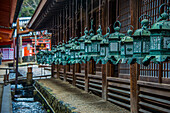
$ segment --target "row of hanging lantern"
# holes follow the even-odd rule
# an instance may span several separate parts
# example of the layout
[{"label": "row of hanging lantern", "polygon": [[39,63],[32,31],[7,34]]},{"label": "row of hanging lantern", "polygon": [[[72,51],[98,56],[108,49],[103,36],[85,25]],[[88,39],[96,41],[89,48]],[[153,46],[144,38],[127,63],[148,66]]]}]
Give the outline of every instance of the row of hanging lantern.
[{"label": "row of hanging lantern", "polygon": [[[117,20],[114,24],[114,33],[110,34],[110,30],[111,29],[107,28],[107,32],[103,37],[101,28],[100,24],[96,35],[94,35],[94,32],[92,28],[93,24],[93,19],[91,22],[91,28],[89,32],[88,32],[87,28],[85,28],[84,35],[78,39],[78,37],[71,39],[66,43],[60,43],[56,46],[52,47],[52,51],[40,51],[37,55],[37,62],[41,64],[63,64],[61,65],[80,63],[88,61],[93,58],[96,63],[102,62],[100,63],[105,64],[108,62],[110,62],[114,64],[121,63],[133,63],[137,62],[139,64],[143,63],[144,65],[148,65],[151,60],[157,63],[166,61],[170,59],[170,22],[168,21],[169,15],[166,10],[161,15],[160,12],[162,6],[167,6],[169,10],[169,6],[167,4],[162,4],[159,9],[159,13],[160,17],[158,18],[157,22],[153,24],[151,28],[149,30],[148,26],[151,22],[152,18],[148,15],[144,15],[140,16],[139,21],[141,23],[142,27],[141,29],[137,29],[134,33],[132,36],[132,34],[134,29],[133,26],[129,26],[129,28],[127,32],[128,35],[126,37],[124,33],[120,33],[121,25],[122,24],[118,21]],[[150,17],[150,21],[146,18],[146,17]],[[142,16],[143,17],[145,18],[141,21]]]}]

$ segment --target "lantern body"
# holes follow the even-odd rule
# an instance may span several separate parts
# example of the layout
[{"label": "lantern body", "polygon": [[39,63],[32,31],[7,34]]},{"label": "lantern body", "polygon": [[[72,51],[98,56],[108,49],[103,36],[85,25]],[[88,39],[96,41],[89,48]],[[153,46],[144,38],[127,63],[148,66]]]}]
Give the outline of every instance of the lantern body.
[{"label": "lantern body", "polygon": [[117,61],[120,57],[121,46],[120,45],[120,41],[125,35],[124,34],[119,32],[120,31],[120,27],[115,27],[117,28],[114,28],[116,32],[111,34],[110,33],[109,40],[109,49],[108,62],[109,60],[114,64],[116,64]]},{"label": "lantern body", "polygon": [[[137,29],[132,36],[133,38],[133,56],[131,60],[129,60],[129,63],[133,63],[138,62],[136,63],[141,64],[144,57],[149,54],[150,42],[150,32],[147,27],[148,27],[149,22],[150,24],[149,20],[145,19],[144,19],[141,21],[142,27],[141,29]],[[144,16],[149,16],[147,15],[142,15],[139,19],[139,21],[141,17]],[[151,18],[150,15],[149,17]]]},{"label": "lantern body", "polygon": [[[121,39],[121,59],[120,57],[121,63],[126,63],[128,59],[132,57],[133,55],[133,38],[129,35],[130,36],[126,36]],[[133,30],[131,33],[132,35]]]},{"label": "lantern body", "polygon": [[100,57],[97,61],[96,64],[100,62],[100,60],[102,64],[106,64],[107,62],[105,59],[105,57],[107,57],[109,53],[109,40],[105,38],[100,42]]}]

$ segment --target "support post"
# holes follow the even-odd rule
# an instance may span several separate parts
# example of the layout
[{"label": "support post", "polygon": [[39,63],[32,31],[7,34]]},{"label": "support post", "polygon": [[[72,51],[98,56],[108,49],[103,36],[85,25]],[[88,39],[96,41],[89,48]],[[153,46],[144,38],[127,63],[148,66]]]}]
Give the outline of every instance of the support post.
[{"label": "support post", "polygon": [[51,78],[54,78],[54,74],[55,66],[53,63],[51,66]]},{"label": "support post", "polygon": [[19,63],[23,64],[22,63],[22,36],[20,34],[19,41]]},{"label": "support post", "polygon": [[60,77],[59,69],[59,65],[57,63],[57,79],[61,78]]},{"label": "support post", "polygon": [[75,70],[75,64],[71,65],[73,66],[73,76],[72,74],[73,78],[73,79],[72,83],[74,87],[76,85],[76,81]]},{"label": "support post", "polygon": [[18,43],[19,39],[18,41],[19,37],[19,33],[18,35],[19,31],[19,19],[17,19],[17,35],[16,44],[17,48],[16,52],[17,50],[16,63],[16,72],[15,85],[15,94],[17,90],[18,76],[18,64],[19,50],[19,41]]},{"label": "support post", "polygon": [[88,61],[86,61],[85,66],[85,91],[88,92],[89,88],[89,84],[88,71]]},{"label": "support post", "polygon": [[32,83],[32,79],[33,75],[32,71],[32,67],[28,67],[27,76],[27,85],[31,85]]},{"label": "support post", "polygon": [[158,83],[162,83],[162,79],[163,71],[163,65],[162,61],[159,65],[159,76]]},{"label": "support post", "polygon": [[102,99],[107,100],[107,80],[106,69],[106,65],[108,64],[102,64]]},{"label": "support post", "polygon": [[130,106],[131,110],[131,113],[138,113],[138,91],[137,80],[137,75],[138,77],[137,73],[138,75],[137,69],[138,71],[137,67],[139,65],[136,63],[134,64],[130,64],[130,102],[131,108]]},{"label": "support post", "polygon": [[64,65],[64,76],[63,74],[64,78],[64,82],[68,81],[67,80],[67,76],[66,72],[67,68],[67,65]]}]

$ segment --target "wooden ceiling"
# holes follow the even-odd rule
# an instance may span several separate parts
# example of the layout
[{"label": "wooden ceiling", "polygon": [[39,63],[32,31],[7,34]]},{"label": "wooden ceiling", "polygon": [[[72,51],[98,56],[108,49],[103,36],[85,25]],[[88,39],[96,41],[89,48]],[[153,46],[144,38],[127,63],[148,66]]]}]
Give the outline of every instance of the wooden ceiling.
[{"label": "wooden ceiling", "polygon": [[12,29],[7,29],[10,27],[12,27],[12,25],[14,17],[17,4],[17,0],[0,0],[0,42],[5,42],[10,41],[10,39],[12,35],[13,31]]}]

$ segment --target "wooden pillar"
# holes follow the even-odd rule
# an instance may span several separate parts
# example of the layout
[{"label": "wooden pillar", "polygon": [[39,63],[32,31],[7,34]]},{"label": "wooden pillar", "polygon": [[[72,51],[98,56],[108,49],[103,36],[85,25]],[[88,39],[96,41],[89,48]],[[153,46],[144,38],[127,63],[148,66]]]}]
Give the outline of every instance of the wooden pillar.
[{"label": "wooden pillar", "polygon": [[27,73],[27,85],[31,85],[32,83],[32,79],[33,75],[32,71],[32,67],[28,67],[27,70],[28,70]]},{"label": "wooden pillar", "polygon": [[89,69],[88,65],[88,61],[86,61],[85,66],[85,91],[88,92],[89,88],[89,84],[88,71],[88,67]]},{"label": "wooden pillar", "polygon": [[67,67],[68,66],[64,65],[64,76],[63,74],[64,78],[64,82],[68,81],[67,80],[67,74],[66,73]]},{"label": "wooden pillar", "polygon": [[71,65],[73,66],[73,76],[72,74],[73,78],[73,82],[72,83],[74,87],[76,85],[76,81],[75,68],[75,64]]},{"label": "wooden pillar", "polygon": [[138,64],[136,63],[134,64],[130,64],[130,101],[131,109],[131,113],[138,113],[138,89],[137,82],[137,78],[138,74],[137,76],[138,72],[137,73],[138,68],[137,70]]},{"label": "wooden pillar", "polygon": [[106,64],[102,64],[102,99],[107,100],[107,79],[106,68]]},{"label": "wooden pillar", "polygon": [[162,79],[163,71],[163,65],[162,61],[159,65],[159,76],[158,83],[162,83]]},{"label": "wooden pillar", "polygon": [[[131,109],[131,113],[138,113],[138,92],[137,79],[139,79],[139,66],[136,62],[135,64],[130,64],[130,99]],[[139,9],[138,11],[139,7],[138,8],[139,4],[139,0],[130,0],[130,6],[131,22],[131,26],[132,24],[135,30],[138,28],[138,17]]]},{"label": "wooden pillar", "polygon": [[81,73],[81,68],[80,63],[77,63],[76,66],[76,73]]},{"label": "wooden pillar", "polygon": [[60,72],[59,74],[60,68],[60,67],[57,63],[57,79],[61,78],[60,77]]},{"label": "wooden pillar", "polygon": [[54,74],[55,66],[53,63],[51,66],[51,78],[54,78]]}]

